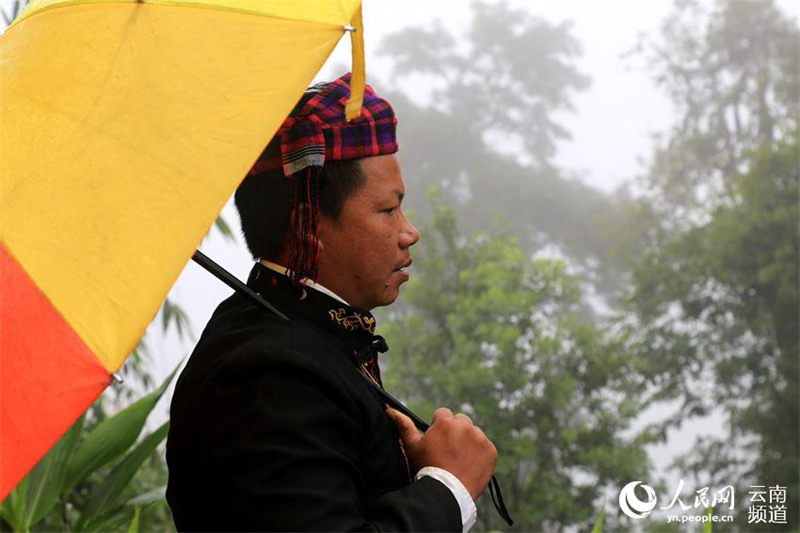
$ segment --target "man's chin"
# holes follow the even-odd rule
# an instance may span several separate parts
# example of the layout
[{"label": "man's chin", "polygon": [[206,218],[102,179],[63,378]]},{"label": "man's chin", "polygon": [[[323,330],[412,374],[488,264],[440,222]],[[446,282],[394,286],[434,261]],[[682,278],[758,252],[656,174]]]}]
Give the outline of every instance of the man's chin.
[{"label": "man's chin", "polygon": [[372,306],[367,309],[371,309],[369,310],[379,307],[383,307],[388,306],[395,302],[399,296],[400,289],[399,285],[393,285],[387,284],[382,295],[374,301]]}]

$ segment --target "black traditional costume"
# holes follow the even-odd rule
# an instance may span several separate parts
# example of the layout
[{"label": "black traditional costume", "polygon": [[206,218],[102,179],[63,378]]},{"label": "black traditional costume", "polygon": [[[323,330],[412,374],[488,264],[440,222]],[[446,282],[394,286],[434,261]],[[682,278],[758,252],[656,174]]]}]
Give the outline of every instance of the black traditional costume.
[{"label": "black traditional costume", "polygon": [[369,313],[348,306],[312,288],[301,289],[277,273],[257,263],[247,284],[289,317],[288,321],[267,312],[237,293],[222,303],[213,315],[175,388],[167,453],[170,476],[167,496],[178,530],[305,530],[462,531],[460,509],[451,491],[438,481],[427,477],[413,483],[395,425],[386,416],[383,402],[359,373],[358,365],[365,362],[378,380],[374,332],[375,320]]}]

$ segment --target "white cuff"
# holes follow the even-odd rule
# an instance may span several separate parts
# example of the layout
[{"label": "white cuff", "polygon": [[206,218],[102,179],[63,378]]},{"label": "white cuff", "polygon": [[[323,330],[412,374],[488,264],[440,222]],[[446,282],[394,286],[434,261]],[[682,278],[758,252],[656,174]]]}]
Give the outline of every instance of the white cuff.
[{"label": "white cuff", "polygon": [[416,480],[426,476],[434,478],[444,484],[453,494],[459,506],[462,520],[463,533],[467,533],[471,527],[475,524],[477,516],[477,509],[473,500],[468,491],[456,476],[447,471],[437,467],[427,466],[419,470],[416,476]]}]

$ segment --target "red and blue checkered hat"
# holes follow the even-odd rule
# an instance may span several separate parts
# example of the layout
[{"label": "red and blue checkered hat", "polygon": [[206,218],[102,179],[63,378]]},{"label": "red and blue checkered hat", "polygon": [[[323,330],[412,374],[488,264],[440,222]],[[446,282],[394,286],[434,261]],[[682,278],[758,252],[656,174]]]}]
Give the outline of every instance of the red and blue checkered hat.
[{"label": "red and blue checkered hat", "polygon": [[[285,120],[273,139],[248,173],[254,177],[282,167],[284,177],[292,178],[292,205],[294,212],[294,223],[289,235],[289,276],[300,285],[306,280],[316,280],[320,249],[318,235],[320,210],[319,201],[320,177],[326,160],[351,160],[394,153],[398,151],[395,114],[389,102],[377,96],[371,86],[365,85],[360,114],[347,121],[347,104],[351,93],[350,80],[352,76],[348,73],[328,84]],[[351,113],[359,107],[356,97],[351,103]]]},{"label": "red and blue checkered hat", "polygon": [[309,167],[322,167],[326,160],[346,160],[395,153],[399,150],[396,135],[397,119],[389,102],[377,96],[369,85],[365,86],[360,116],[348,122],[345,116],[345,109],[350,93],[350,72],[329,83],[322,91],[313,96],[298,112],[287,118],[277,132],[275,138],[250,170],[250,175],[257,175],[282,166],[285,177],[291,177]]}]

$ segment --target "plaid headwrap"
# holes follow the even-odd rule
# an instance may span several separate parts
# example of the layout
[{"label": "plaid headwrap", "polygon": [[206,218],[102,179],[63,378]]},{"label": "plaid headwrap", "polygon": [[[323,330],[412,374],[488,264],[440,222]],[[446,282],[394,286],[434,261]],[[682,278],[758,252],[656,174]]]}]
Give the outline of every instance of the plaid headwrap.
[{"label": "plaid headwrap", "polygon": [[292,204],[295,211],[295,225],[290,237],[290,257],[288,266],[296,282],[316,279],[318,257],[319,177],[326,160],[350,160],[398,152],[396,129],[397,120],[389,102],[377,96],[369,85],[365,86],[361,115],[348,122],[345,116],[346,105],[350,94],[350,72],[330,83],[322,90],[310,98],[301,108],[286,119],[248,174],[255,175],[281,168],[285,176],[293,180],[293,195]]}]

